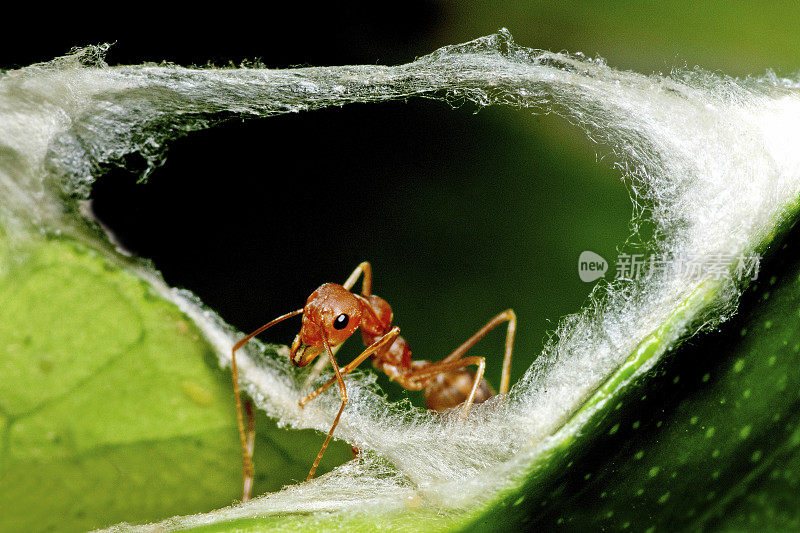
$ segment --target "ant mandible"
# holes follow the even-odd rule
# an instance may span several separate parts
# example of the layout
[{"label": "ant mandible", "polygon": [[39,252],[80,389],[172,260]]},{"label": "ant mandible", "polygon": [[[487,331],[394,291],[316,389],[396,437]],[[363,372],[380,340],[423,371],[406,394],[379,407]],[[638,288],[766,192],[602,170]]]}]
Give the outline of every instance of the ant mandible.
[{"label": "ant mandible", "polygon": [[[244,424],[236,363],[236,351],[261,332],[284,320],[302,314],[302,328],[291,345],[290,360],[296,367],[304,367],[325,351],[336,375],[320,387],[298,401],[301,408],[337,382],[340,394],[341,406],[306,479],[312,479],[348,401],[346,386],[343,377],[370,356],[375,368],[387,374],[389,378],[408,390],[423,390],[427,407],[432,410],[441,411],[463,404],[462,413],[466,414],[473,403],[481,403],[496,394],[483,377],[486,358],[477,356],[461,357],[490,331],[503,322],[508,322],[500,390],[501,395],[508,392],[516,319],[514,311],[509,309],[494,317],[448,356],[438,362],[412,361],[409,345],[399,334],[400,328],[392,325],[393,313],[387,301],[371,293],[372,273],[369,262],[362,262],[343,284],[324,283],[309,296],[304,307],[281,316],[259,328],[236,343],[232,350],[232,368],[238,427],[243,453],[243,501],[249,500],[253,481],[254,416],[252,402],[246,401],[245,406],[248,422],[247,433]],[[334,351],[360,327],[366,349],[346,366],[339,368]],[[363,273],[362,288],[360,295],[350,291]],[[478,366],[474,373],[464,368],[471,365]]]}]

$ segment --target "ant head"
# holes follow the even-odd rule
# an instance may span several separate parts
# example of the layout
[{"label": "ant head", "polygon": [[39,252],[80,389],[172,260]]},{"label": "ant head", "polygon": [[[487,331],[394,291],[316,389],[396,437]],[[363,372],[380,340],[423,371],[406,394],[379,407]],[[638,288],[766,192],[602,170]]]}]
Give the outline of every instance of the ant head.
[{"label": "ant head", "polygon": [[362,311],[362,301],[341,285],[333,283],[326,283],[313,292],[309,297],[303,310],[302,325],[300,333],[296,337],[291,348],[290,357],[291,361],[295,366],[302,367],[310,363],[313,359],[324,351],[324,339],[332,347],[338,346],[353,334],[361,323]]}]

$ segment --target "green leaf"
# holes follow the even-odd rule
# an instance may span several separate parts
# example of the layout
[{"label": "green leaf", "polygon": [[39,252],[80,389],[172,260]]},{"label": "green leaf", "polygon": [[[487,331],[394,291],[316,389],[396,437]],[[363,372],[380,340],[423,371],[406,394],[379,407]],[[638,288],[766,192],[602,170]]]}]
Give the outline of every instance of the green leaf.
[{"label": "green leaf", "polygon": [[[0,277],[0,487],[0,530],[83,530],[123,521],[143,522],[225,506],[241,496],[241,461],[230,375],[219,370],[216,356],[189,320],[175,306],[159,298],[150,286],[78,242],[56,239],[44,241],[36,239],[10,257],[3,255],[4,272]],[[303,480],[321,439],[311,431],[291,433],[288,437],[272,423],[260,417],[256,490],[274,490],[290,479]],[[346,459],[350,447],[335,447],[326,465]]]},{"label": "green leaf", "polygon": [[[198,528],[203,531],[251,531],[316,528],[334,531],[372,530],[376,523],[391,530],[456,530],[501,531],[521,525],[536,530],[562,526],[570,530],[620,530],[647,531],[704,528],[715,530],[746,529],[786,530],[798,528],[800,514],[795,493],[800,477],[795,466],[800,463],[800,259],[800,248],[785,246],[772,256],[743,298],[738,316],[716,331],[691,339],[642,377],[624,383],[625,375],[644,362],[669,326],[668,322],[647,341],[584,407],[597,402],[601,407],[586,418],[579,413],[555,436],[566,435],[520,471],[512,487],[489,504],[465,512],[447,515],[428,508],[416,508],[412,501],[404,512],[347,514],[281,514],[230,519],[210,513],[203,518],[220,522]],[[167,523],[178,529],[190,529],[199,522],[178,519]],[[697,309],[696,302],[689,302],[672,317]],[[693,298],[706,299],[711,288],[700,288]],[[794,242],[800,231],[793,230],[785,241]],[[578,432],[567,432],[568,426],[578,426]]]},{"label": "green leaf", "polygon": [[[518,492],[510,494],[477,522],[486,525],[502,517],[533,522],[540,527],[563,526],[582,529],[680,530],[701,527],[722,530],[758,527],[770,530],[797,527],[798,511],[796,504],[782,508],[788,484],[797,480],[791,465],[798,460],[797,447],[800,443],[798,406],[800,387],[800,334],[798,328],[800,301],[800,256],[796,247],[782,248],[743,298],[739,315],[716,332],[694,339],[664,361],[648,376],[626,388],[620,398],[590,420],[580,440],[585,441],[553,457],[540,473],[534,471]],[[750,510],[742,510],[740,500],[749,501]],[[797,239],[795,230],[786,241]],[[784,499],[772,499],[782,491]]]}]

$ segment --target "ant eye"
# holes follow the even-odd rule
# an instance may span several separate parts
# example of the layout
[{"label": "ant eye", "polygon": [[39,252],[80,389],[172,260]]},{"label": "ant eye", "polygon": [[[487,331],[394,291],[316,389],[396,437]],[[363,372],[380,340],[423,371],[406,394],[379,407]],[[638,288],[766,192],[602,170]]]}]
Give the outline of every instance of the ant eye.
[{"label": "ant eye", "polygon": [[347,314],[339,314],[334,321],[333,325],[335,329],[340,330],[346,327],[349,321],[349,318]]}]

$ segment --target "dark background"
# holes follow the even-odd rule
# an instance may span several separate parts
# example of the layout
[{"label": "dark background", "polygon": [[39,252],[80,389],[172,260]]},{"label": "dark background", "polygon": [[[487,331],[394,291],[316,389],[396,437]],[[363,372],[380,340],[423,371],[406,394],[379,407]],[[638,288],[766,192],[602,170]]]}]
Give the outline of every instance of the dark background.
[{"label": "dark background", "polygon": [[[459,107],[431,101],[361,105],[245,122],[237,121],[172,142],[166,164],[140,185],[136,173],[117,169],[99,179],[93,193],[95,212],[131,251],[152,259],[170,284],[191,289],[235,327],[247,332],[280,314],[301,306],[310,292],[325,280],[342,282],[360,260],[373,262],[375,292],[388,300],[416,358],[440,359],[503,308],[514,307],[520,320],[512,383],[523,374],[562,315],[577,311],[592,288],[578,279],[576,264],[581,250],[594,250],[613,264],[619,247],[628,236],[632,204],[603,147],[591,143],[581,131],[555,116],[534,116],[516,109]],[[197,5],[167,12],[166,6],[78,7],[44,20],[36,12],[0,38],[0,67],[12,68],[50,59],[80,45],[115,42],[106,57],[109,65],[167,61],[183,65],[224,65],[258,59],[271,68],[311,65],[404,63],[444,45],[466,41],[508,27],[521,45],[605,56],[611,66],[650,72],[697,65],[735,75],[762,74],[769,65],[789,75],[800,62],[794,41],[797,6],[774,4],[768,10],[755,3],[614,3],[582,1],[558,7],[542,2],[485,2],[471,3],[428,3],[320,9],[307,3],[281,8],[228,5],[213,11]],[[504,334],[496,332],[475,348],[475,354],[487,356],[487,377],[498,385]],[[269,332],[263,340],[287,343],[298,329],[296,321]],[[344,362],[356,353],[360,343],[354,340],[340,353]],[[384,382],[385,389],[397,394],[396,386]]]}]

